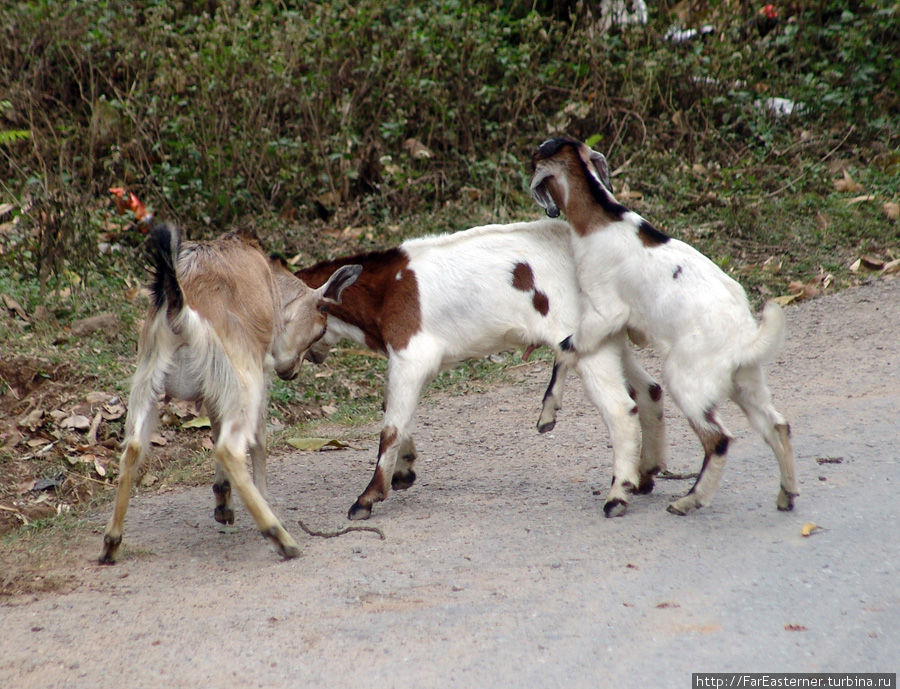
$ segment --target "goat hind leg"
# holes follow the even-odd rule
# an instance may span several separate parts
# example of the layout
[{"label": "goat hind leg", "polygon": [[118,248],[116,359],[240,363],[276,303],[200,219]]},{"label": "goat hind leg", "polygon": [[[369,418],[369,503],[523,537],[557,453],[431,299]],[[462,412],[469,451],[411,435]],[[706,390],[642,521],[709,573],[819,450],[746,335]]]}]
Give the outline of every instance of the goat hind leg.
[{"label": "goat hind leg", "polygon": [[263,535],[274,543],[280,554],[287,559],[299,556],[300,552],[298,545],[284,528],[252,480],[246,466],[246,454],[247,440],[240,429],[229,428],[226,424],[216,446],[216,460],[222,464],[229,481],[237,491]]},{"label": "goat hind leg", "polygon": [[128,431],[119,465],[119,477],[114,510],[105,531],[103,548],[99,560],[99,564],[111,564],[115,562],[122,539],[125,518],[134,482],[148,446],[151,432],[156,423],[156,399],[149,390],[146,394],[133,394],[130,400],[131,409],[125,425]]},{"label": "goat hind leg", "polygon": [[[369,519],[374,503],[386,500],[395,478],[395,469],[400,472],[398,485],[408,481],[407,488],[415,478],[412,466],[415,456],[415,449],[409,431],[420,394],[439,368],[439,358],[434,356],[431,365],[427,365],[425,353],[419,356],[412,355],[402,358],[392,358],[389,364],[384,421],[380,436],[378,456],[373,476],[366,488],[357,498],[348,511],[348,518],[352,520]],[[402,452],[408,457],[401,460],[398,470],[398,457]],[[413,456],[409,460],[410,450]]]},{"label": "goat hind leg", "polygon": [[401,439],[399,444],[396,462],[391,481],[391,486],[393,490],[405,490],[411,487],[415,481],[417,476],[414,470],[414,465],[417,458],[417,453],[412,436],[406,436]]},{"label": "goat hind leg", "polygon": [[[216,462],[215,478],[212,488],[215,499],[214,518],[216,522],[228,525],[233,524],[235,516],[232,504],[232,496],[231,485],[223,466],[222,462]],[[217,445],[220,427],[218,420],[210,417],[213,446]]]},{"label": "goat hind leg", "polygon": [[665,427],[662,388],[649,374],[636,358],[630,348],[625,346],[623,358],[626,376],[629,386],[629,393],[636,402],[641,430],[641,450],[639,468],[640,479],[635,491],[639,494],[649,494],[654,488],[654,476],[666,470],[667,464],[665,454]]},{"label": "goat hind leg", "polygon": [[786,420],[772,405],[770,392],[766,384],[762,370],[758,367],[747,369],[740,369],[735,377],[735,388],[732,398],[745,414],[751,426],[759,432],[773,451],[779,464],[780,474],[780,487],[776,499],[776,507],[782,511],[791,511],[794,506],[794,499],[798,494],[794,457],[790,436],[790,427]]},{"label": "goat hind leg", "polygon": [[622,348],[625,344],[622,338],[611,338],[596,351],[579,357],[577,368],[583,382],[586,394],[601,413],[607,426],[613,448],[613,474],[611,487],[604,504],[604,512],[607,517],[619,516],[626,511],[629,497],[640,484],[639,465],[641,433],[637,406],[628,393],[623,367]]},{"label": "goat hind leg", "polygon": [[704,460],[696,482],[686,495],[670,503],[666,510],[681,517],[708,503],[718,486],[725,463],[728,447],[731,437],[713,409],[707,411],[702,421],[688,419],[691,426],[700,439],[704,449]]}]

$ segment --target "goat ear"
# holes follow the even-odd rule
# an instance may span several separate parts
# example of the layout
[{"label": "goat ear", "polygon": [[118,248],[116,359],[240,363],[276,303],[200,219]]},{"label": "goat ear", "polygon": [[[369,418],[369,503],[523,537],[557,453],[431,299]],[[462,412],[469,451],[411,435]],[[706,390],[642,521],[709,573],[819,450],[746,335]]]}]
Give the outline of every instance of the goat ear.
[{"label": "goat ear", "polygon": [[602,184],[612,193],[612,189],[608,164],[607,160],[603,154],[591,149],[590,154],[590,160]]},{"label": "goat ear", "polygon": [[539,206],[545,210],[547,216],[554,218],[559,216],[560,211],[547,188],[546,182],[551,176],[547,171],[539,167],[536,171],[532,180],[530,189],[532,196]]},{"label": "goat ear", "polygon": [[322,301],[333,303],[340,303],[341,295],[343,291],[357,280],[362,271],[362,266],[357,264],[350,264],[342,267],[335,271],[324,285],[317,290]]}]

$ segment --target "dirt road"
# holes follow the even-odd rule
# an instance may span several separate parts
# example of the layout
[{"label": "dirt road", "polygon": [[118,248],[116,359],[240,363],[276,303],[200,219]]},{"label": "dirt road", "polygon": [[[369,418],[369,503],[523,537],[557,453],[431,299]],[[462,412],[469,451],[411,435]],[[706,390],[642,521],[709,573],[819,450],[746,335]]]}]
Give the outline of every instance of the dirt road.
[{"label": "dirt road", "polygon": [[[776,512],[777,468],[773,455],[731,406],[724,419],[737,435],[715,503],[683,519],[665,512],[669,499],[689,489],[689,481],[660,480],[653,495],[636,498],[624,518],[603,519],[602,500],[611,475],[607,433],[573,376],[555,432],[541,437],[533,430],[548,370],[545,362],[517,370],[522,382],[463,397],[432,396],[418,414],[419,482],[377,506],[369,523],[384,530],[386,541],[366,532],[328,540],[308,537],[295,525],[298,517],[317,529],[344,526],[346,510],[370,477],[377,441],[376,425],[359,449],[275,455],[270,464],[270,489],[273,505],[305,549],[302,558],[283,563],[257,534],[242,507],[234,531],[224,534],[212,519],[212,494],[208,487],[133,499],[125,534],[125,558],[115,567],[96,567],[105,513],[95,515],[98,534],[70,576],[79,582],[73,592],[15,601],[0,608],[0,686],[19,689],[65,687],[441,687],[594,688],[690,687],[692,671],[897,671],[900,664],[900,612],[897,451],[900,424],[900,280],[877,283],[788,307],[789,339],[783,355],[768,369],[776,404],[791,422],[801,487],[794,513]],[[694,471],[699,467],[700,448],[670,403],[668,426],[671,471]],[[800,531],[810,521],[824,527],[807,538]]]}]

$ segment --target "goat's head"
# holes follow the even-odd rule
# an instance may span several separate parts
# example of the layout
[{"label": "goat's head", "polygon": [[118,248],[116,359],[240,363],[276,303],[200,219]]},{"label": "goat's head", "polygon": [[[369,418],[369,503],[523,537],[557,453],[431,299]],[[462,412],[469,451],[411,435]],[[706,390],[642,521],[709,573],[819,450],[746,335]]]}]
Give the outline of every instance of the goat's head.
[{"label": "goat's head", "polygon": [[282,379],[289,380],[297,376],[303,356],[309,348],[322,338],[326,332],[328,306],[339,303],[344,289],[354,283],[362,271],[362,267],[358,265],[349,265],[338,268],[323,285],[313,290],[292,273],[280,259],[271,259],[271,265],[281,299],[282,326],[273,339],[272,348],[276,374]]},{"label": "goat's head", "polygon": [[568,208],[574,192],[572,180],[580,178],[586,182],[592,196],[602,203],[613,197],[608,165],[604,156],[577,140],[567,137],[560,137],[546,140],[532,156],[532,166],[533,176],[531,184],[531,192],[533,197],[549,217],[557,217],[562,209]]}]

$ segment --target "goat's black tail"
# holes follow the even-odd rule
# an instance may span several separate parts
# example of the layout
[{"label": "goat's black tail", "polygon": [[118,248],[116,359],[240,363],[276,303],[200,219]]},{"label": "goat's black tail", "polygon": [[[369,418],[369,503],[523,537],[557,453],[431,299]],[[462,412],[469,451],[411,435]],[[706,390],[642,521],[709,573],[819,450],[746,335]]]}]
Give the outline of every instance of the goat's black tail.
[{"label": "goat's black tail", "polygon": [[177,227],[167,223],[156,223],[149,231],[149,250],[152,263],[151,269],[153,277],[151,287],[152,298],[157,311],[165,306],[170,325],[182,310],[184,303],[184,296],[178,281],[176,273],[176,267],[181,245],[181,237]]}]

